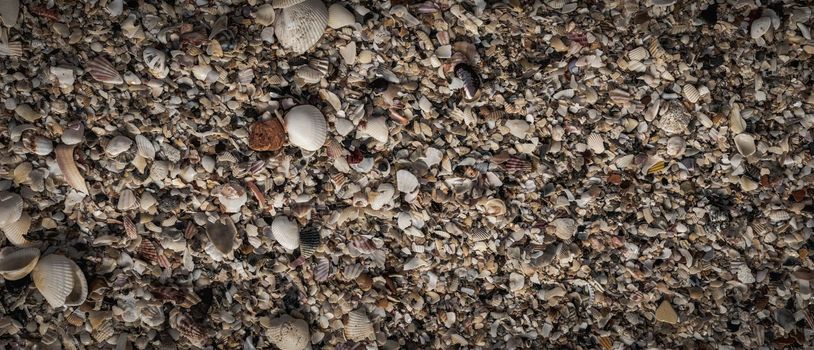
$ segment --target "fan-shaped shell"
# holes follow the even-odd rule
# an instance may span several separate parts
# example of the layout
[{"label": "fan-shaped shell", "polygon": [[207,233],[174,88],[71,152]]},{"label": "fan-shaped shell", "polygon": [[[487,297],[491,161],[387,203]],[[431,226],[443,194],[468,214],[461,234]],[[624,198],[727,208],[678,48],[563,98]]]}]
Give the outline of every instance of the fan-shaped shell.
[{"label": "fan-shaped shell", "polygon": [[641,61],[646,59],[649,58],[649,53],[646,48],[640,46],[633,49],[628,52],[628,58],[632,61]]},{"label": "fan-shaped shell", "polygon": [[328,20],[327,25],[334,29],[339,29],[347,26],[351,26],[355,24],[355,18],[353,14],[344,6],[337,3],[330,6],[328,10]]},{"label": "fan-shaped shell", "polygon": [[587,138],[586,142],[591,151],[597,154],[602,154],[605,150],[604,140],[602,136],[595,133],[591,133]]},{"label": "fan-shaped shell", "polygon": [[313,228],[309,228],[304,230],[300,233],[300,254],[307,258],[311,256],[318,250],[321,243],[321,236],[319,230]]},{"label": "fan-shaped shell", "polygon": [[237,232],[235,225],[231,218],[226,215],[219,220],[213,223],[209,223],[206,228],[207,235],[215,248],[223,254],[228,255],[234,249],[235,243],[234,243]]},{"label": "fan-shaped shell", "polygon": [[26,213],[22,213],[18,220],[14,222],[0,226],[8,241],[15,246],[22,247],[30,246],[32,243],[25,238],[25,236],[29,231],[31,224],[31,217]]},{"label": "fan-shaped shell", "polygon": [[750,156],[756,152],[756,149],[754,137],[749,134],[742,133],[735,136],[734,140],[736,148],[740,154],[746,157]]},{"label": "fan-shaped shell", "polygon": [[40,252],[38,248],[22,248],[24,249],[12,250],[14,249],[4,250],[0,255],[0,274],[7,280],[18,280],[24,277],[32,271],[36,265],[40,256]]},{"label": "fan-shaped shell", "polygon": [[269,338],[273,344],[282,350],[305,350],[310,342],[310,331],[307,323],[303,320],[294,318],[288,315],[284,315],[271,321],[268,331]]},{"label": "fan-shaped shell", "polygon": [[23,206],[24,202],[21,196],[15,193],[7,192],[0,192],[0,226],[9,225],[19,220],[22,215]]},{"label": "fan-shaped shell", "polygon": [[273,0],[272,3],[272,7],[276,9],[286,8],[292,6],[299,4],[307,0]]},{"label": "fan-shaped shell", "polygon": [[300,79],[306,84],[313,84],[317,83],[322,79],[323,75],[321,72],[309,66],[302,66],[296,70],[296,76]]},{"label": "fan-shaped shell", "polygon": [[283,216],[279,216],[274,219],[271,226],[272,234],[277,242],[286,249],[291,250],[297,249],[300,245],[300,238],[299,229],[296,223]]},{"label": "fan-shaped shell", "polygon": [[296,146],[308,151],[315,151],[322,147],[325,142],[327,135],[327,123],[322,113],[316,107],[309,105],[303,105],[292,108],[285,116],[286,128],[291,143]]},{"label": "fan-shaped shell", "polygon": [[133,143],[131,139],[125,136],[119,135],[109,141],[105,148],[105,152],[111,157],[115,157],[124,152],[130,149]]},{"label": "fan-shaped shell", "polygon": [[342,274],[347,281],[351,281],[356,279],[363,271],[364,273],[364,268],[361,264],[355,263],[357,264],[352,264],[345,267]]},{"label": "fan-shaped shell", "polygon": [[158,79],[162,79],[166,77],[169,72],[169,68],[166,63],[166,54],[162,51],[151,47],[144,50],[142,55],[144,62],[148,69],[151,75]]},{"label": "fan-shaped shell", "polygon": [[144,136],[139,134],[135,136],[135,142],[137,147],[138,155],[146,159],[150,159],[151,160],[155,158],[156,149],[150,140]]},{"label": "fan-shaped shell", "polygon": [[4,44],[0,42],[0,56],[20,56],[23,54],[23,50],[22,43],[18,41],[14,41]]},{"label": "fan-shaped shell", "polygon": [[77,265],[71,260],[64,256],[52,254],[41,258],[31,273],[35,285],[51,306],[55,308],[65,305],[69,306],[80,305],[85,301],[88,291],[87,283],[84,275]]},{"label": "fan-shaped shell", "polygon": [[138,208],[139,204],[139,200],[131,189],[125,189],[120,193],[117,205],[117,209],[121,211],[131,210]]},{"label": "fan-shaped shell", "polygon": [[692,103],[696,103],[698,102],[700,98],[700,94],[697,88],[694,86],[690,84],[686,84],[683,88],[683,94],[684,96],[687,100],[688,101]]},{"label": "fan-shaped shell", "polygon": [[567,240],[571,238],[575,234],[577,230],[577,225],[575,220],[570,218],[561,218],[554,220],[551,224],[554,228],[554,232],[557,237],[563,240]]},{"label": "fan-shaped shell", "polygon": [[282,11],[279,17],[275,21],[275,33],[281,45],[286,49],[298,54],[306,52],[318,42],[323,35],[328,22],[328,11],[324,4],[321,0],[306,0],[294,5],[285,7]]},{"label": "fan-shaped shell", "polygon": [[5,0],[0,2],[0,20],[2,20],[2,24],[7,27],[11,27],[15,26],[19,16],[20,4],[19,0]]},{"label": "fan-shaped shell", "polygon": [[111,63],[105,58],[101,56],[98,56],[87,63],[85,69],[95,80],[105,83],[112,84],[121,84],[125,82],[122,77]]},{"label": "fan-shaped shell", "polygon": [[491,231],[490,231],[485,228],[481,227],[476,227],[478,228],[473,228],[469,233],[469,238],[470,236],[471,240],[476,242],[491,239],[492,235]]},{"label": "fan-shaped shell", "polygon": [[314,275],[316,281],[321,282],[326,281],[330,277],[332,269],[330,261],[325,257],[321,257],[317,259],[317,264]]},{"label": "fan-shaped shell", "polygon": [[344,332],[347,338],[356,341],[362,341],[367,339],[371,339],[375,337],[375,331],[373,325],[364,309],[360,308],[350,312],[347,316]]},{"label": "fan-shaped shell", "polygon": [[386,118],[382,117],[375,117],[377,118],[372,118],[366,121],[366,123],[362,130],[365,134],[382,143],[387,143],[389,136],[389,130],[386,122]]}]

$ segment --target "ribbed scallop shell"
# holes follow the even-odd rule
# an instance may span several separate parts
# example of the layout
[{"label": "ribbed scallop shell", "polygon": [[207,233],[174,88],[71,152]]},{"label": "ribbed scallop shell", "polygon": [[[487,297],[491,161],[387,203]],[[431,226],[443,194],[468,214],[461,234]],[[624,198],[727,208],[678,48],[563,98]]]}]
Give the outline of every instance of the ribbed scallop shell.
[{"label": "ribbed scallop shell", "polygon": [[98,56],[87,63],[85,69],[95,80],[105,83],[112,84],[121,84],[125,82],[122,77],[115,68],[108,60],[101,56]]},{"label": "ribbed scallop shell", "polygon": [[595,133],[591,133],[587,138],[586,142],[590,150],[596,154],[601,154],[605,152],[604,140],[602,136]]},{"label": "ribbed scallop shell", "polygon": [[360,308],[350,312],[347,316],[344,332],[346,337],[354,341],[362,341],[367,339],[371,339],[375,337],[375,331],[373,325],[364,309]]},{"label": "ribbed scallop shell", "polygon": [[0,192],[0,226],[12,224],[18,220],[19,220],[23,213],[23,207],[24,203],[21,196],[15,193],[9,192]]},{"label": "ribbed scallop shell", "polygon": [[300,251],[301,255],[307,258],[311,256],[319,249],[321,242],[321,238],[319,230],[314,228],[310,228],[305,230],[300,233]]},{"label": "ribbed scallop shell", "polygon": [[342,273],[345,279],[345,280],[350,281],[355,280],[363,271],[364,273],[364,267],[360,264],[356,263],[358,264],[352,264],[345,267]]},{"label": "ribbed scallop shell", "polygon": [[[317,71],[324,76],[328,75],[330,71],[330,61],[327,59],[311,59],[308,64],[310,67]],[[328,92],[330,91],[324,90]]]},{"label": "ribbed scallop shell", "polygon": [[275,21],[274,25],[275,33],[281,45],[286,49],[298,54],[306,52],[318,42],[323,35],[328,21],[328,11],[324,4],[321,0],[306,0],[294,5],[284,7],[280,15]]},{"label": "ribbed scallop shell", "polygon": [[653,57],[657,59],[662,58],[666,55],[666,53],[656,38],[651,38],[651,39],[648,44],[648,50]]},{"label": "ribbed scallop shell", "polygon": [[317,259],[317,264],[315,269],[315,273],[314,273],[316,281],[321,282],[325,281],[330,278],[331,274],[331,270],[332,270],[330,261],[325,257],[321,257]]},{"label": "ribbed scallop shell", "polygon": [[272,3],[272,7],[276,9],[286,8],[292,6],[299,4],[307,0],[273,0]]},{"label": "ribbed scallop shell", "polygon": [[641,61],[646,59],[649,58],[649,53],[646,48],[640,46],[633,49],[628,52],[628,58],[632,61]]},{"label": "ribbed scallop shell", "polygon": [[685,84],[683,88],[683,94],[686,99],[690,102],[692,103],[696,103],[698,102],[700,98],[700,94],[696,87],[690,84]]},{"label": "ribbed scallop shell", "polygon": [[756,152],[756,147],[754,137],[749,134],[742,133],[735,136],[734,139],[735,145],[738,152],[745,157],[750,156]]},{"label": "ribbed scallop shell", "polygon": [[65,305],[69,306],[82,304],[86,298],[88,292],[87,283],[84,275],[76,264],[65,256],[52,254],[41,258],[36,266],[31,273],[34,282],[37,288],[51,306],[55,308]]},{"label": "ribbed scallop shell", "polygon": [[9,251],[4,251],[2,255],[0,255],[0,276],[1,274],[5,280],[18,280],[29,274],[35,267],[40,256],[40,252],[38,248],[24,248],[19,250]]},{"label": "ribbed scallop shell", "polygon": [[120,193],[117,205],[117,210],[123,211],[135,209],[139,207],[139,201],[133,191],[129,189],[125,189]]},{"label": "ribbed scallop shell", "polygon": [[313,84],[317,83],[322,79],[323,75],[321,72],[309,66],[302,66],[296,70],[296,76],[300,79],[306,84]]},{"label": "ribbed scallop shell", "polygon": [[29,231],[31,224],[31,217],[26,213],[22,213],[18,220],[12,223],[0,226],[7,240],[16,247],[26,247],[34,244],[24,237]]},{"label": "ribbed scallop shell", "polygon": [[5,44],[0,43],[0,56],[20,56],[23,54],[23,50],[22,43],[18,41],[15,41]]},{"label": "ribbed scallop shell", "polygon": [[271,227],[272,234],[276,241],[285,248],[289,250],[296,250],[300,245],[300,238],[299,229],[296,223],[284,216],[279,216],[273,220]]},{"label": "ribbed scallop shell", "polygon": [[154,48],[146,48],[143,52],[143,58],[144,62],[148,69],[151,75],[158,79],[162,79],[166,77],[169,72],[169,68],[166,64],[166,55],[164,52]]},{"label": "ribbed scallop shell", "polygon": [[78,309],[77,309],[68,313],[65,317],[66,322],[71,325],[75,327],[80,327],[84,325],[85,319],[85,313]]},{"label": "ribbed scallop shell", "polygon": [[94,329],[92,333],[92,337],[98,342],[104,342],[113,336],[115,330],[113,322],[111,318],[106,318],[96,327]]},{"label": "ribbed scallop shell", "polygon": [[327,135],[327,123],[323,114],[316,107],[309,105],[303,105],[292,108],[285,116],[286,129],[291,143],[292,144],[308,151],[317,151],[324,145]]},{"label": "ribbed scallop shell", "polygon": [[375,117],[367,120],[362,130],[365,134],[382,143],[387,143],[389,138],[389,130],[387,126],[387,119],[383,117]]},{"label": "ribbed scallop shell", "polygon": [[133,143],[131,139],[125,136],[120,135],[116,136],[109,141],[105,148],[105,152],[111,157],[115,157],[124,152],[130,149]]},{"label": "ribbed scallop shell", "polygon": [[492,235],[491,231],[486,229],[487,228],[480,227],[476,227],[478,228],[474,228],[469,232],[469,236],[472,241],[476,242],[491,239]]},{"label": "ribbed scallop shell", "polygon": [[339,29],[347,26],[351,26],[355,24],[355,18],[352,12],[349,11],[346,7],[341,4],[335,3],[329,7],[328,12],[328,18],[327,25],[334,29]]},{"label": "ribbed scallop shell", "polygon": [[140,156],[146,159],[150,159],[151,160],[155,158],[156,150],[154,146],[150,140],[144,136],[139,134],[135,136],[135,143],[137,147],[137,151]]}]

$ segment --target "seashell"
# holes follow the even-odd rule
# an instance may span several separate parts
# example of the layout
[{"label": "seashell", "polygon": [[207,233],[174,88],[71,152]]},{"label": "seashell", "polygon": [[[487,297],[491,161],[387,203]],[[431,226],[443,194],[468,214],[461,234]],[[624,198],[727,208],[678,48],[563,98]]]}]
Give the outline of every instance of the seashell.
[{"label": "seashell", "polygon": [[117,210],[123,211],[135,209],[139,207],[139,203],[138,199],[131,189],[125,189],[120,193],[117,205]]},{"label": "seashell", "polygon": [[790,219],[791,217],[789,213],[783,210],[772,210],[769,214],[768,216],[771,221],[775,222],[786,221]]},{"label": "seashell", "polygon": [[651,38],[648,44],[648,50],[653,58],[660,59],[665,57],[666,56],[666,52],[662,47],[660,44],[659,40],[657,38],[653,37],[654,38]]},{"label": "seashell", "polygon": [[13,222],[1,225],[0,226],[0,230],[2,230],[7,240],[16,247],[26,247],[33,244],[27,239],[25,237],[29,230],[31,225],[31,219],[29,215],[23,212],[17,220]]},{"label": "seashell", "polygon": [[61,138],[62,142],[66,145],[74,145],[80,143],[84,140],[84,125],[80,122],[76,122],[68,125],[63,131]]},{"label": "seashell", "polygon": [[507,210],[505,203],[501,199],[495,198],[490,199],[485,199],[481,200],[478,204],[479,209],[487,216],[498,217],[502,216],[506,214]]},{"label": "seashell", "polygon": [[138,155],[146,159],[151,160],[155,158],[156,149],[155,148],[151,141],[144,136],[140,134],[135,136],[135,143],[137,147],[137,151]]},{"label": "seashell", "polygon": [[212,223],[207,224],[206,229],[206,234],[210,241],[217,250],[223,254],[227,255],[232,252],[235,247],[235,240],[237,233],[237,231],[233,221],[229,216],[224,216]]},{"label": "seashell", "polygon": [[269,322],[267,333],[270,340],[274,345],[282,350],[305,350],[309,346],[311,338],[307,322],[303,320],[294,318],[286,314]]},{"label": "seashell", "polygon": [[767,16],[763,16],[753,21],[751,25],[750,31],[750,35],[752,39],[756,39],[760,38],[768,32],[772,24],[771,17]]},{"label": "seashell", "polygon": [[596,154],[601,154],[605,152],[604,140],[601,135],[595,133],[591,133],[587,138],[586,142],[589,148]]},{"label": "seashell", "polygon": [[22,43],[18,41],[11,41],[13,42],[4,43],[0,42],[0,56],[20,56],[23,54],[23,50]]},{"label": "seashell", "polygon": [[526,160],[512,156],[505,161],[500,164],[501,167],[507,171],[514,172],[521,172],[520,174],[534,171],[534,167],[532,163]]},{"label": "seashell", "polygon": [[0,276],[7,280],[18,280],[23,278],[33,270],[39,260],[40,252],[38,248],[24,248],[16,250],[12,248],[5,248],[0,254]]},{"label": "seashell", "polygon": [[106,154],[112,157],[115,157],[131,148],[133,142],[130,138],[120,135],[118,135],[109,141],[105,148]]},{"label": "seashell", "polygon": [[466,99],[471,100],[475,99],[481,86],[481,81],[479,76],[473,67],[465,63],[459,63],[454,68],[455,76],[463,82],[463,89]]},{"label": "seashell", "polygon": [[65,305],[68,306],[74,306],[83,304],[88,294],[88,286],[84,274],[76,263],[64,256],[53,254],[41,258],[31,273],[32,279],[37,288],[51,306],[55,308]]},{"label": "seashell", "polygon": [[648,58],[649,58],[649,53],[647,49],[643,47],[639,46],[634,49],[629,51],[627,55],[628,55],[628,58],[632,61],[642,61]]},{"label": "seashell", "polygon": [[570,218],[561,218],[554,220],[551,224],[554,229],[554,234],[559,238],[563,240],[568,240],[576,233],[577,229],[577,224],[575,220]]},{"label": "seashell", "polygon": [[642,170],[647,174],[650,175],[657,173],[665,169],[666,165],[665,161],[659,157],[655,156],[656,157],[649,157],[643,164]]},{"label": "seashell", "polygon": [[0,2],[0,20],[4,26],[10,28],[15,26],[17,22],[19,15],[20,8],[20,4],[19,0],[5,0]]},{"label": "seashell", "polygon": [[476,227],[478,228],[473,228],[469,233],[469,237],[473,242],[477,242],[490,239],[492,238],[492,232],[483,227]]},{"label": "seashell", "polygon": [[272,7],[276,9],[281,9],[293,6],[301,3],[307,0],[272,0]]},{"label": "seashell", "polygon": [[30,152],[34,154],[42,156],[50,154],[53,150],[53,144],[51,140],[47,138],[40,136],[36,136],[32,138],[27,138],[23,140],[23,144],[26,149]]},{"label": "seashell", "polygon": [[23,214],[23,208],[24,202],[21,196],[15,193],[7,192],[0,192],[0,226],[3,226],[15,223],[20,219]]},{"label": "seashell", "polygon": [[419,188],[419,184],[418,179],[413,174],[406,170],[401,170],[397,171],[396,176],[398,190],[403,193],[412,193]]},{"label": "seashell", "polygon": [[370,339],[371,340],[375,338],[375,332],[374,327],[365,310],[361,308],[359,308],[348,313],[345,323],[344,333],[347,338],[354,341],[362,341]]},{"label": "seashell", "polygon": [[685,84],[683,88],[683,94],[686,99],[691,103],[693,103],[693,104],[698,102],[700,98],[700,94],[696,87],[690,84]]},{"label": "seashell", "polygon": [[387,119],[384,117],[376,117],[367,120],[364,124],[362,128],[360,128],[363,133],[371,137],[381,143],[387,143],[389,138],[389,130],[386,123]]},{"label": "seashell", "polygon": [[363,254],[373,254],[377,248],[374,242],[370,239],[364,236],[354,236],[351,241],[350,246],[351,247],[356,250]]},{"label": "seashell", "polygon": [[682,155],[686,149],[686,143],[683,137],[679,136],[674,136],[667,140],[666,150],[667,154],[673,157],[677,157]]},{"label": "seashell", "polygon": [[143,239],[138,249],[138,254],[147,261],[152,263],[156,263],[160,266],[164,268],[170,268],[171,266],[169,262],[165,256],[157,249],[154,243],[147,239]]},{"label": "seashell", "polygon": [[377,191],[373,191],[368,194],[368,201],[371,209],[375,210],[379,210],[385,208],[385,206],[390,205],[393,199],[395,192],[395,188],[391,184],[387,183],[383,183],[378,186]]},{"label": "seashell", "polygon": [[275,34],[281,45],[286,49],[291,51],[296,54],[301,54],[307,51],[317,43],[323,35],[328,22],[328,11],[322,0],[305,0],[283,8],[279,18],[276,19],[274,25]]},{"label": "seashell", "polygon": [[252,150],[259,151],[276,151],[280,149],[285,145],[286,139],[286,132],[281,122],[275,118],[263,121],[258,121],[250,125],[249,130],[249,146]]},{"label": "seashell", "polygon": [[169,170],[170,164],[166,161],[156,161],[151,165],[150,170],[150,179],[154,181],[161,182],[169,175]]},{"label": "seashell", "polygon": [[105,342],[113,336],[115,330],[113,320],[109,317],[104,319],[95,327],[93,327],[92,336],[97,342]]},{"label": "seashell", "polygon": [[301,256],[307,258],[313,255],[319,248],[321,244],[321,236],[319,230],[313,228],[309,228],[300,232],[299,244],[300,248],[300,252]]},{"label": "seashell", "polygon": [[663,131],[669,134],[677,134],[684,133],[691,121],[691,116],[685,111],[684,107],[676,102],[668,104],[665,111],[659,121],[659,125]]},{"label": "seashell", "polygon": [[314,84],[319,83],[323,76],[321,72],[309,66],[302,66],[296,70],[296,76],[305,84]]},{"label": "seashell", "polygon": [[512,120],[507,120],[504,125],[509,129],[509,133],[516,137],[523,140],[531,129],[530,124],[524,120],[518,119],[514,119]]},{"label": "seashell", "polygon": [[194,345],[198,347],[203,347],[209,337],[207,332],[190,317],[185,313],[177,308],[175,308],[170,312],[169,321],[170,327],[175,330]]},{"label": "seashell", "polygon": [[308,65],[309,67],[320,73],[322,77],[326,76],[329,74],[331,66],[330,65],[330,61],[327,59],[310,59]]},{"label": "seashell", "polygon": [[262,26],[268,26],[274,23],[276,15],[275,7],[269,4],[264,4],[266,5],[261,6],[255,11],[254,16],[256,23]]},{"label": "seashell", "polygon": [[342,273],[344,277],[347,281],[352,281],[354,280],[361,275],[364,271],[364,267],[360,264],[356,263],[357,264],[353,264],[346,266]]},{"label": "seashell", "polygon": [[218,195],[218,199],[225,213],[234,213],[239,212],[242,207],[247,201],[248,197],[246,192],[242,187],[235,183],[229,183],[222,187]]},{"label": "seashell", "polygon": [[64,316],[67,323],[75,327],[82,327],[85,322],[85,312],[78,309],[75,309]]},{"label": "seashell", "polygon": [[327,257],[321,257],[317,259],[317,264],[314,275],[317,282],[321,282],[325,281],[330,278],[331,272],[331,264]]},{"label": "seashell", "polygon": [[339,29],[348,26],[353,26],[355,23],[355,18],[353,14],[344,6],[337,3],[332,5],[328,9],[328,16],[327,25],[334,29]]},{"label": "seashell", "polygon": [[279,216],[273,220],[271,227],[273,237],[283,247],[288,250],[296,250],[300,245],[300,238],[299,229],[296,223],[283,216]]},{"label": "seashell", "polygon": [[735,145],[738,152],[745,157],[753,155],[756,151],[756,147],[754,137],[749,134],[742,133],[735,136],[734,139]]},{"label": "seashell", "polygon": [[291,143],[307,151],[316,151],[323,146],[327,137],[327,123],[324,116],[316,107],[309,105],[302,105],[293,108],[286,113],[285,117],[286,129]]},{"label": "seashell", "polygon": [[29,122],[34,122],[42,118],[42,114],[34,110],[30,105],[26,104],[19,104],[14,110],[16,115],[22,119]]},{"label": "seashell", "polygon": [[98,56],[87,63],[85,69],[89,73],[93,79],[103,83],[114,84],[123,84],[124,82],[123,78],[108,60],[101,56]]},{"label": "seashell", "polygon": [[162,79],[166,78],[169,73],[169,68],[166,63],[166,55],[163,51],[150,47],[144,49],[142,56],[143,60],[148,69],[149,73],[154,77],[158,79]]}]

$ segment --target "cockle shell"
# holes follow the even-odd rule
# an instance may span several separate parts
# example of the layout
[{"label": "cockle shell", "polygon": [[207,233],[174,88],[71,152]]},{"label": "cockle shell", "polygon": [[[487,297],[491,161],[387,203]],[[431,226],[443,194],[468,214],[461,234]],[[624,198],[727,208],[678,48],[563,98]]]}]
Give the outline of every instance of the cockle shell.
[{"label": "cockle shell", "polygon": [[363,128],[361,128],[362,132],[371,137],[379,142],[383,143],[387,143],[389,138],[389,130],[387,126],[387,119],[383,117],[375,117],[367,120]]},{"label": "cockle shell", "polygon": [[551,224],[554,228],[554,234],[559,238],[563,240],[567,240],[571,238],[575,234],[577,230],[577,225],[575,220],[570,218],[561,218],[554,220]]},{"label": "cockle shell", "polygon": [[469,237],[475,242],[486,240],[491,238],[493,233],[489,230],[483,227],[477,227],[469,231]]},{"label": "cockle shell", "polygon": [[76,263],[64,256],[53,254],[41,258],[31,273],[35,285],[40,292],[52,307],[56,308],[64,305],[69,306],[81,305],[86,299],[88,292],[88,286],[84,275]]},{"label": "cockle shell", "polygon": [[303,350],[307,348],[310,342],[310,333],[307,322],[303,320],[294,318],[288,315],[284,315],[269,321],[267,333],[270,340],[274,345],[282,350]]},{"label": "cockle shell", "polygon": [[293,108],[286,113],[285,117],[286,129],[291,143],[307,151],[317,151],[323,146],[327,137],[327,123],[323,114],[315,107],[311,105],[302,105]]},{"label": "cockle shell", "polygon": [[628,58],[632,61],[641,61],[646,59],[649,58],[649,53],[646,48],[640,46],[633,49],[628,52]]},{"label": "cockle shell", "polygon": [[0,226],[11,224],[19,220],[23,213],[23,200],[21,196],[15,193],[9,192],[0,192]]},{"label": "cockle shell", "polygon": [[604,140],[601,135],[595,133],[591,133],[587,138],[586,142],[589,149],[596,154],[601,154],[605,152]]},{"label": "cockle shell", "polygon": [[375,332],[374,327],[365,310],[361,308],[359,308],[348,313],[344,331],[346,337],[354,341],[363,341],[367,339],[373,339],[375,336]]},{"label": "cockle shell", "polygon": [[280,9],[285,8],[299,4],[307,0],[272,0],[272,7],[276,9]]},{"label": "cockle shell", "polygon": [[143,158],[151,160],[155,158],[156,151],[155,147],[150,140],[141,134],[140,134],[135,136],[135,143],[137,147],[137,151],[139,156],[143,157]]},{"label": "cockle shell", "polygon": [[756,147],[754,137],[749,134],[743,133],[735,136],[734,139],[735,145],[738,152],[745,157],[750,156],[756,152]]},{"label": "cockle shell", "polygon": [[0,225],[0,230],[2,230],[7,240],[16,247],[26,247],[32,245],[32,243],[24,237],[29,231],[31,224],[31,218],[27,213],[23,212],[17,220],[13,222]]},{"label": "cockle shell", "polygon": [[85,69],[94,79],[100,82],[111,84],[123,84],[124,82],[122,77],[111,63],[105,58],[101,56],[98,56],[87,63]]},{"label": "cockle shell", "polygon": [[158,79],[166,78],[169,72],[169,68],[166,63],[166,55],[164,52],[154,48],[149,47],[144,49],[142,56],[143,60],[149,71],[151,75]]},{"label": "cockle shell", "polygon": [[321,235],[318,229],[313,227],[309,227],[300,232],[300,252],[301,256],[308,258],[314,254],[319,248],[321,244]]},{"label": "cockle shell", "polygon": [[284,216],[279,216],[273,220],[271,227],[273,237],[280,245],[289,250],[294,250],[298,248],[300,244],[300,236],[299,229],[296,223]]},{"label": "cockle shell", "polygon": [[25,248],[21,249],[5,248],[0,254],[0,276],[7,280],[18,280],[29,274],[35,268],[40,256],[40,252],[38,248]]},{"label": "cockle shell", "polygon": [[133,143],[131,139],[125,136],[119,135],[109,141],[105,149],[106,154],[112,157],[115,157],[124,152],[130,149]]},{"label": "cockle shell", "polygon": [[274,26],[275,34],[281,45],[286,49],[291,51],[296,54],[301,54],[306,52],[318,42],[322,36],[328,23],[328,11],[322,0],[304,0],[294,5],[283,8],[279,16],[275,21]]},{"label": "cockle shell", "polygon": [[117,210],[123,211],[135,209],[139,207],[139,203],[138,199],[134,193],[131,189],[125,189],[120,193],[117,205]]},{"label": "cockle shell", "polygon": [[696,103],[698,102],[700,98],[700,94],[698,90],[695,86],[690,84],[686,84],[683,88],[683,94],[684,96],[687,100],[688,101],[692,103]]},{"label": "cockle shell", "polygon": [[355,18],[353,14],[344,6],[340,4],[336,3],[329,7],[328,12],[328,18],[327,23],[331,28],[335,29],[339,29],[347,26],[351,26],[355,24]]}]

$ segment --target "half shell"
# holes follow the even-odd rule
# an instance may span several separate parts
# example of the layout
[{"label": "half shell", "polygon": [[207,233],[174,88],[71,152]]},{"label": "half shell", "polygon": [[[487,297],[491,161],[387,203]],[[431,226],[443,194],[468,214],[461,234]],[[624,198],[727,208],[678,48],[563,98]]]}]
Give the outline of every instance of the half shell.
[{"label": "half shell", "polygon": [[314,254],[319,248],[321,243],[321,236],[319,230],[312,227],[304,230],[300,234],[300,252],[301,256],[308,258]]},{"label": "half shell", "polygon": [[166,77],[169,73],[169,68],[166,63],[166,55],[164,52],[154,48],[146,48],[143,52],[143,58],[144,62],[148,69],[151,75],[158,79],[162,79]]},{"label": "half shell", "polygon": [[375,336],[375,331],[373,325],[364,309],[360,308],[350,312],[347,316],[344,332],[347,338],[356,341],[362,341],[368,339],[373,339]]},{"label": "half shell", "polygon": [[21,196],[15,193],[7,192],[0,192],[0,226],[9,225],[19,220],[22,215],[23,205],[24,203]]},{"label": "half shell", "polygon": [[8,249],[0,253],[0,275],[7,280],[18,280],[24,277],[32,271],[36,266],[40,256],[40,252],[38,248],[25,248],[17,250]]},{"label": "half shell", "polygon": [[696,103],[698,102],[700,98],[700,94],[697,88],[694,86],[690,84],[686,84],[683,88],[683,94],[686,99],[690,102],[692,103]]},{"label": "half shell", "polygon": [[291,250],[297,249],[300,245],[300,238],[299,229],[296,223],[283,216],[279,216],[274,219],[271,226],[272,234],[277,242],[286,249]]},{"label": "half shell", "polygon": [[282,350],[303,350],[307,348],[310,342],[310,333],[307,322],[303,320],[294,318],[288,315],[283,315],[281,317],[271,320],[269,324],[269,328],[267,334],[272,343]]},{"label": "half shell", "polygon": [[323,114],[315,107],[311,105],[301,105],[291,109],[285,116],[286,129],[291,143],[296,146],[308,151],[316,151],[324,145],[327,135],[327,123]]},{"label": "half shell", "polygon": [[154,146],[151,141],[144,136],[140,134],[135,136],[135,142],[137,147],[138,155],[146,159],[150,159],[151,160],[155,158],[156,150]]},{"label": "half shell", "polygon": [[389,136],[389,130],[386,122],[386,118],[382,117],[368,119],[363,129],[362,130],[365,134],[382,143],[387,143]]},{"label": "half shell", "polygon": [[283,47],[297,54],[303,53],[307,51],[317,43],[323,35],[328,22],[328,11],[324,4],[321,0],[305,0],[283,9],[279,17],[275,21],[274,26],[275,34]]},{"label": "half shell", "polygon": [[257,151],[275,151],[280,149],[285,145],[286,139],[286,130],[277,118],[271,118],[273,119],[262,121],[258,121],[250,125],[248,141],[250,149]]},{"label": "half shell", "polygon": [[355,24],[355,18],[353,14],[344,6],[337,3],[330,6],[328,10],[328,20],[327,25],[334,29],[338,29]]},{"label": "half shell", "polygon": [[237,232],[234,223],[230,217],[226,216],[213,223],[209,223],[206,228],[206,233],[214,247],[224,255],[228,255],[234,249],[235,243],[234,243]]},{"label": "half shell", "polygon": [[76,263],[64,256],[52,254],[41,258],[31,273],[35,285],[40,292],[52,307],[56,308],[64,305],[71,306],[79,305],[85,302],[88,292],[87,282],[84,275]]},{"label": "half shell", "polygon": [[87,63],[85,69],[95,80],[105,83],[112,84],[123,84],[124,82],[122,77],[115,68],[108,60],[101,56],[98,56]]},{"label": "half shell", "polygon": [[115,157],[124,152],[130,149],[133,143],[131,139],[125,136],[120,135],[115,137],[109,141],[105,148],[105,152],[111,157]]},{"label": "half shell", "polygon": [[117,210],[123,211],[135,209],[139,207],[139,201],[133,191],[129,189],[124,189],[120,194],[117,205]]},{"label": "half shell", "polygon": [[31,224],[31,217],[26,213],[22,213],[18,220],[9,224],[1,225],[0,226],[7,240],[15,246],[22,247],[30,246],[32,243],[25,238],[25,236],[29,231]]},{"label": "half shell", "polygon": [[750,156],[756,152],[756,149],[754,137],[749,134],[742,133],[744,134],[739,134],[734,137],[735,146],[739,153],[745,157]]},{"label": "half shell", "polygon": [[605,152],[604,140],[601,135],[595,133],[591,133],[588,137],[586,142],[591,151],[597,154],[601,154]]}]

